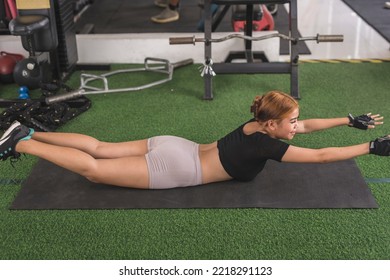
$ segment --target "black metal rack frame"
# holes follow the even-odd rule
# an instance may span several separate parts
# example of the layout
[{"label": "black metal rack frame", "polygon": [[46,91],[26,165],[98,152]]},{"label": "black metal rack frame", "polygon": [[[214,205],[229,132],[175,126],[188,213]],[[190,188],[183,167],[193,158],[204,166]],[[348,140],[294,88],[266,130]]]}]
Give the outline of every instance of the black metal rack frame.
[{"label": "black metal rack frame", "polygon": [[[290,95],[297,99],[300,99],[298,83],[298,65],[299,55],[297,42],[290,41],[290,62],[265,62],[258,63],[254,62],[254,55],[252,49],[252,42],[249,40],[245,40],[245,49],[246,63],[214,63],[212,67],[216,74],[258,74],[263,73],[274,74],[290,74]],[[252,28],[253,6],[256,4],[289,4],[289,35],[294,38],[298,38],[297,0],[211,0],[205,0],[204,6],[205,20],[204,28],[205,48],[204,53],[206,62],[212,60],[212,44],[208,41],[212,38],[213,26],[213,22],[211,10],[211,4],[226,5],[247,5],[246,16],[246,26],[245,35],[252,36]],[[209,72],[204,75],[204,86],[205,88],[204,99],[209,100],[213,100],[212,83],[212,76]]]}]

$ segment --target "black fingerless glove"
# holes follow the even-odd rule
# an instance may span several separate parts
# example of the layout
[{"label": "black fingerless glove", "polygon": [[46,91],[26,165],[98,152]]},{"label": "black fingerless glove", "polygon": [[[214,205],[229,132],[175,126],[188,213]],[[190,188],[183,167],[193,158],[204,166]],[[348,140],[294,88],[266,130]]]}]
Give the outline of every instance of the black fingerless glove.
[{"label": "black fingerless glove", "polygon": [[352,114],[349,114],[348,116],[350,123],[349,121],[349,126],[352,127],[364,130],[367,130],[369,125],[374,125],[375,123],[374,119],[373,119],[368,115],[366,114],[355,117],[352,116]]},{"label": "black fingerless glove", "polygon": [[370,142],[370,145],[369,150],[370,154],[373,154],[381,156],[390,156],[390,135],[385,136],[381,137],[380,137]]}]

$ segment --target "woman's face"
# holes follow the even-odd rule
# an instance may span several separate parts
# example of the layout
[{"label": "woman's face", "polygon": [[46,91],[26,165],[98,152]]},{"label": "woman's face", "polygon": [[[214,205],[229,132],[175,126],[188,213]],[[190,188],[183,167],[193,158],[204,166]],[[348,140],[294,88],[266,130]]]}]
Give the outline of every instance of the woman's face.
[{"label": "woman's face", "polygon": [[290,140],[294,138],[298,125],[299,110],[297,107],[294,111],[289,114],[286,118],[282,119],[282,121],[278,123],[277,124],[277,128],[275,132],[275,134],[276,138],[281,139]]}]

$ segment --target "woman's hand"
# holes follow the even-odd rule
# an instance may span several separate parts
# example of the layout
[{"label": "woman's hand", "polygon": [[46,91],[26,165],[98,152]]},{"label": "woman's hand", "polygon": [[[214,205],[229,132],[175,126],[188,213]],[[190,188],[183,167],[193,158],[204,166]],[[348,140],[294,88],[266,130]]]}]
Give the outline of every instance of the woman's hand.
[{"label": "woman's hand", "polygon": [[370,154],[373,154],[381,156],[390,156],[390,135],[385,135],[387,136],[380,137],[370,142],[370,148],[369,146],[370,152]]},{"label": "woman's hand", "polygon": [[376,125],[380,125],[383,124],[383,116],[379,116],[381,115],[379,114],[372,115],[372,113],[369,113],[362,115],[353,118],[352,114],[348,114],[349,122],[348,126],[364,130],[368,129],[372,129],[376,127]]}]

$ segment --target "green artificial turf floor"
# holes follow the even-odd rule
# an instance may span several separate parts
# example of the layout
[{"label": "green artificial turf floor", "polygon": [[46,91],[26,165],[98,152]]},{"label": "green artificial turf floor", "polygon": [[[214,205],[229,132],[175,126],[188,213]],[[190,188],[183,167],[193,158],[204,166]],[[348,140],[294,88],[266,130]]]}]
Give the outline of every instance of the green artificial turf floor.
[{"label": "green artificial turf floor", "polygon": [[[370,156],[355,159],[364,177],[368,179],[380,179],[381,183],[368,183],[379,205],[379,209],[322,209],[312,210],[266,209],[104,210],[65,210],[23,211],[9,210],[10,205],[20,189],[22,180],[26,178],[37,159],[31,156],[23,157],[13,168],[8,161],[0,163],[0,259],[390,259],[390,183],[385,181],[390,177],[390,158]],[[214,101],[202,101],[204,85],[198,70],[198,64],[175,70],[172,82],[143,91],[89,96],[92,101],[91,109],[60,128],[59,131],[84,133],[108,141],[123,141],[164,134],[179,135],[202,143],[211,142],[221,137],[251,117],[249,107],[254,96],[275,89],[289,92],[289,75],[219,75],[214,78]],[[342,127],[309,135],[299,135],[291,142],[296,145],[315,148],[329,146],[339,146],[365,142],[390,132],[390,63],[312,63],[304,63],[300,66],[301,118],[332,117],[346,116],[350,112],[355,115],[371,112],[385,115],[385,124],[373,130],[365,131]],[[135,86],[158,77],[154,74],[136,73],[112,79],[115,86]],[[17,98],[17,87],[13,85],[1,85],[0,98]],[[67,85],[79,87],[79,73],[75,72]],[[40,92],[33,92],[31,97],[38,97]]]}]

